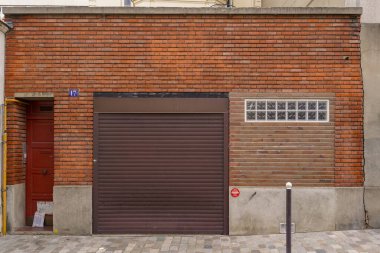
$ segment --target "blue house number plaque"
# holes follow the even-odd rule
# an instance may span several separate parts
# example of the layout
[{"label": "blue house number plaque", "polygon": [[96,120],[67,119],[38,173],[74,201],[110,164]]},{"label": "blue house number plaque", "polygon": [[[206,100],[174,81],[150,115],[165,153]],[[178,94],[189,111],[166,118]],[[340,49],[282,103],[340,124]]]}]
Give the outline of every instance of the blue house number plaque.
[{"label": "blue house number plaque", "polygon": [[79,95],[79,89],[69,89],[69,97],[78,97]]}]

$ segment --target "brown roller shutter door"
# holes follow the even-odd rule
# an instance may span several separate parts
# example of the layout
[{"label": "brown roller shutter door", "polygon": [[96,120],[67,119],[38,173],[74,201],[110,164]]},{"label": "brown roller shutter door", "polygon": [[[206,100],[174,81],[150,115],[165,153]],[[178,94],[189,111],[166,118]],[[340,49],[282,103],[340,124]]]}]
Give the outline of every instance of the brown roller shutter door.
[{"label": "brown roller shutter door", "polygon": [[97,160],[94,173],[94,205],[93,216],[94,233],[179,233],[222,234],[228,233],[226,165],[226,123],[225,114],[221,113],[100,113],[95,115],[95,156]]}]

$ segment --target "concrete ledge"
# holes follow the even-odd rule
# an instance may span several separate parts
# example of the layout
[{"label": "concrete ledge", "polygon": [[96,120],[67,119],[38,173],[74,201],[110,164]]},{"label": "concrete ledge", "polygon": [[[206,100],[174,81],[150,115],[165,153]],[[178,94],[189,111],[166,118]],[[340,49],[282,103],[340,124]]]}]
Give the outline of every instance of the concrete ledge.
[{"label": "concrete ledge", "polygon": [[7,15],[38,14],[49,14],[47,15],[56,14],[129,14],[134,15],[138,14],[149,15],[166,14],[164,15],[173,14],[190,14],[201,15],[205,14],[212,15],[320,15],[333,14],[335,15],[340,14],[344,15],[348,14],[353,15],[360,15],[362,12],[362,8],[352,7],[338,8],[334,7],[328,8],[319,7],[311,8],[310,7],[300,8],[291,7],[285,8],[188,8],[166,7],[106,7],[4,7],[3,12]]},{"label": "concrete ledge", "polygon": [[50,92],[26,92],[24,93],[15,93],[14,96],[15,98],[27,100],[50,100],[54,99],[54,93]]},{"label": "concrete ledge", "polygon": [[59,234],[78,235],[87,235],[92,234],[92,186],[54,186],[53,193],[53,199],[54,203],[53,212],[53,221],[54,231]]},{"label": "concrete ledge", "polygon": [[[293,197],[292,201],[293,209],[293,221],[296,225],[296,232],[312,232],[334,230],[363,229],[365,220],[363,201],[363,187],[347,188],[332,188],[328,187],[324,188],[301,188],[295,187],[293,190]],[[230,198],[230,235],[266,234],[279,233],[279,229],[280,223],[285,223],[285,189],[272,187],[239,187],[241,194],[238,198]]]}]

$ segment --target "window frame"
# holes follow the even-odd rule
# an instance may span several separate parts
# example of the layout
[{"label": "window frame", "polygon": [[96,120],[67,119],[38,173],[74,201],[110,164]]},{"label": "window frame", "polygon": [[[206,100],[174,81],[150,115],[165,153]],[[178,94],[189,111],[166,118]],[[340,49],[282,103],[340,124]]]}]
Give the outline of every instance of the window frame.
[{"label": "window frame", "polygon": [[[290,98],[282,99],[284,98],[278,99],[273,99],[275,98],[270,99],[256,98],[246,98],[244,101],[244,119],[246,123],[256,123],[254,122],[263,123],[265,122],[274,123],[326,123],[330,122],[330,99],[310,98],[311,97],[303,99],[297,98],[292,99]],[[313,102],[313,101],[317,102],[317,106],[315,111],[317,115],[316,116],[318,119],[318,111],[326,111],[326,120],[307,120],[309,119],[303,120],[298,120],[298,102],[307,102]],[[257,102],[262,102],[260,101],[265,101],[266,105],[266,110],[265,108],[266,116],[266,120],[257,120],[257,112],[261,110],[257,110]],[[286,102],[286,106],[285,111],[286,115],[286,119],[282,120],[277,120],[277,112],[282,110],[278,110],[277,102]],[[289,120],[287,116],[288,116],[288,102],[296,102],[296,106],[295,110],[290,110],[296,113],[296,120]],[[267,111],[276,111],[276,120],[268,120]],[[247,110],[247,102],[256,102],[256,110]],[[248,119],[248,116],[247,112],[254,111],[256,112],[256,120]],[[267,105],[268,102],[276,102],[276,106],[275,110],[268,110]],[[318,107],[318,102],[326,102],[326,110],[319,110]],[[306,115],[309,111],[308,108],[305,109]],[[309,103],[306,103],[307,108]]]}]

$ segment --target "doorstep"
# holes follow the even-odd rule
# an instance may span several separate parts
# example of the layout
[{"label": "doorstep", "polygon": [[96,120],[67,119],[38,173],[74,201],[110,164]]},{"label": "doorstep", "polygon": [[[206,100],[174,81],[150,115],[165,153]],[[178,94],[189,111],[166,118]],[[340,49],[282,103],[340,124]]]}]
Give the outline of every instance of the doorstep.
[{"label": "doorstep", "polygon": [[38,228],[29,226],[26,226],[22,227],[15,228],[11,231],[9,231],[9,234],[12,235],[53,235],[53,227],[51,226],[46,226],[42,228]]}]

